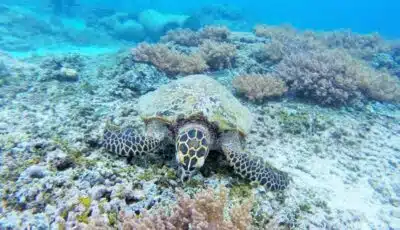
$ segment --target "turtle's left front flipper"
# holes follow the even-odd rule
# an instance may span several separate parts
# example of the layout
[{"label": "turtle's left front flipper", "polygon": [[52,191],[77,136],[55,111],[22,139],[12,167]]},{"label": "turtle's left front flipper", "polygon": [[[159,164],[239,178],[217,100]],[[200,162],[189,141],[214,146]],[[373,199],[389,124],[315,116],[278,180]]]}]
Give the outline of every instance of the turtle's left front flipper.
[{"label": "turtle's left front flipper", "polygon": [[222,137],[221,142],[222,151],[223,151],[229,163],[239,175],[252,181],[255,181],[266,187],[268,189],[273,191],[285,189],[288,185],[290,181],[288,174],[279,170],[268,165],[260,158],[252,157],[248,154],[241,148],[238,134],[228,134],[224,137]]},{"label": "turtle's left front flipper", "polygon": [[141,156],[147,154],[151,154],[155,153],[160,150],[163,146],[163,141],[167,132],[167,128],[163,126],[158,122],[154,122],[148,125],[146,133],[137,132],[129,128],[123,130],[119,130],[118,128],[111,125],[107,123],[103,136],[103,146],[109,151],[115,154],[122,156],[130,157]]},{"label": "turtle's left front flipper", "polygon": [[104,132],[103,137],[104,138],[103,145],[107,150],[111,152],[120,156],[125,156],[129,157],[136,156],[140,156],[145,154],[154,153],[159,150],[160,145],[160,141],[154,138],[148,137],[143,134],[137,133],[130,129],[126,129],[121,131],[110,131],[108,130]]}]

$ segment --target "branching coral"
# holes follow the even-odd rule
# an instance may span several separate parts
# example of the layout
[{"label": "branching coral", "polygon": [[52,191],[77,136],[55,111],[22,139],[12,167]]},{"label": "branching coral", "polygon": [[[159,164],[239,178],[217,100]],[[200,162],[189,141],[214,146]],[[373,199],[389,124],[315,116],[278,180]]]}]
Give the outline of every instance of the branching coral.
[{"label": "branching coral", "polygon": [[203,39],[208,39],[216,41],[222,42],[227,40],[231,32],[230,31],[226,26],[207,26],[205,27],[199,31],[199,36]]},{"label": "branching coral", "polygon": [[265,75],[245,75],[236,77],[233,81],[233,85],[238,92],[244,94],[248,99],[253,100],[261,100],[268,97],[280,96],[288,90],[284,81],[271,74],[267,74]]},{"label": "branching coral", "polygon": [[222,229],[230,230],[234,229],[239,230],[244,230],[251,227],[252,218],[250,214],[250,211],[252,207],[252,201],[250,200],[241,205],[233,207],[230,212],[229,219],[224,217],[224,213],[227,208],[227,194],[225,189],[220,189],[219,193],[211,189],[208,189],[196,194],[193,199],[186,195],[180,192],[178,202],[172,209],[170,215],[163,214],[161,210],[155,215],[151,215],[145,212],[141,218],[129,216],[123,216],[123,229],[129,230],[133,229],[137,230],[158,229],[185,229],[204,230],[209,229],[213,230]]},{"label": "branching coral", "polygon": [[200,47],[200,52],[211,70],[218,70],[226,68],[230,68],[234,66],[235,59],[237,54],[237,50],[235,46],[228,43],[222,42],[217,42],[209,40],[206,40]]},{"label": "branching coral", "polygon": [[184,75],[188,74],[201,73],[207,69],[207,65],[205,61],[201,55],[195,53],[190,55],[185,54],[173,49],[167,48],[169,47],[163,44],[150,45],[146,43],[141,43],[137,47],[133,49],[132,53],[136,61],[139,61],[149,63],[155,66],[160,70],[165,72],[167,75],[172,76],[179,74],[183,74]]},{"label": "branching coral", "polygon": [[330,48],[342,48],[347,50],[351,54],[356,57],[369,60],[376,54],[381,52],[385,52],[389,51],[389,46],[377,33],[369,34],[364,35],[355,33],[349,30],[339,30],[341,31],[327,32],[320,36],[321,41]]},{"label": "branching coral", "polygon": [[219,42],[227,41],[230,34],[230,32],[228,28],[224,26],[207,26],[198,31],[194,31],[189,29],[182,29],[180,28],[168,31],[166,35],[161,38],[161,42],[172,42],[179,45],[188,46],[198,46],[202,41],[207,40],[211,40]]},{"label": "branching coral", "polygon": [[294,28],[289,25],[276,26],[261,24],[255,26],[253,30],[256,36],[263,37],[271,39],[273,38],[277,39],[281,41],[289,39],[292,37],[296,36],[296,32]]},{"label": "branching coral", "polygon": [[275,39],[273,39],[268,43],[260,47],[253,52],[252,55],[259,62],[268,62],[272,64],[275,64],[282,60],[283,57],[285,53],[284,48],[285,48],[283,44],[279,41]]},{"label": "branching coral", "polygon": [[189,29],[184,29],[178,28],[180,29],[171,30],[167,32],[167,34],[162,37],[161,38],[161,42],[172,42],[179,45],[188,46],[198,46],[200,43],[200,38],[198,33]]},{"label": "branching coral", "polygon": [[355,76],[358,78],[356,79],[358,87],[361,89],[364,94],[370,98],[380,101],[400,102],[400,80],[396,77],[384,72],[377,71],[368,67],[363,67],[365,68],[359,67],[360,74]]},{"label": "branching coral", "polygon": [[255,34],[260,37],[268,38],[269,42],[262,48],[258,50],[253,54],[259,62],[269,60],[275,63],[279,62],[284,55],[288,55],[292,53],[296,53],[304,51],[325,48],[321,41],[319,41],[317,37],[314,33],[310,32],[306,32],[302,33],[296,32],[292,27],[288,26],[277,26],[261,25],[257,25],[254,29]]},{"label": "branching coral", "polygon": [[342,50],[314,50],[291,54],[284,58],[278,65],[276,69],[277,73],[289,84],[290,90],[324,105],[341,105],[351,103],[365,97],[369,97],[378,100],[398,100],[400,85],[397,79],[389,75],[382,77],[378,77],[383,74],[376,71],[365,64],[361,61],[352,57]]}]

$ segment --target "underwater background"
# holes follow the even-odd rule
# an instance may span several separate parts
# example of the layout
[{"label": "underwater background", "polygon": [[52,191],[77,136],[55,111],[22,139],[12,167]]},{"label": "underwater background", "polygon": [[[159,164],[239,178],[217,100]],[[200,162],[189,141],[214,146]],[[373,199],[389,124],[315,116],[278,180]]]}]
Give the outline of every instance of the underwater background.
[{"label": "underwater background", "polygon": [[[194,1],[137,0],[125,1],[88,0],[1,0],[0,8],[0,229],[246,229],[400,229],[400,28],[400,2],[392,0],[372,1],[277,1],[212,0]],[[203,158],[189,151],[200,151],[201,147],[190,147],[196,137],[211,151]],[[182,166],[195,171],[189,181],[182,181],[179,174]],[[184,133],[187,123],[197,128],[195,137]]]}]

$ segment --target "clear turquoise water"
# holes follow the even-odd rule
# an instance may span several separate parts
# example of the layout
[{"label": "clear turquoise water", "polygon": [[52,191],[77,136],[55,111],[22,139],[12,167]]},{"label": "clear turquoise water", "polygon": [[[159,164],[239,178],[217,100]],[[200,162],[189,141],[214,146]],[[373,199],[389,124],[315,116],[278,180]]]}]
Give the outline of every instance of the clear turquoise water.
[{"label": "clear turquoise water", "polygon": [[[329,0],[325,1],[317,0],[267,0],[263,1],[231,0],[174,1],[160,0],[111,1],[109,0],[85,0],[78,1],[80,6],[73,10],[78,11],[84,8],[92,8],[113,9],[119,11],[137,12],[143,9],[153,8],[163,12],[180,13],[186,13],[198,8],[215,4],[226,4],[231,7],[239,9],[244,13],[245,19],[250,22],[260,22],[272,24],[290,23],[299,28],[308,28],[320,30],[327,30],[343,28],[350,28],[355,31],[364,33],[377,32],[389,37],[399,37],[400,33],[399,24],[400,2],[395,0]],[[3,0],[2,2],[16,4],[39,8],[42,8],[49,5],[50,0],[37,1],[33,4],[23,0]]]}]

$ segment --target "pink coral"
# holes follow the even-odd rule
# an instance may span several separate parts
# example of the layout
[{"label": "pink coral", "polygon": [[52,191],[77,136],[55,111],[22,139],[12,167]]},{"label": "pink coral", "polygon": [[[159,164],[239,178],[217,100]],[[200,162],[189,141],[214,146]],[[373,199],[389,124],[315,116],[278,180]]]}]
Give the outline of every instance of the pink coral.
[{"label": "pink coral", "polygon": [[252,207],[252,201],[250,200],[239,206],[236,206],[231,209],[229,220],[224,217],[224,211],[226,208],[227,198],[226,189],[220,189],[219,193],[211,189],[210,189],[197,193],[193,199],[181,192],[179,194],[179,199],[176,205],[172,209],[170,215],[166,215],[164,211],[160,211],[154,215],[151,215],[145,212],[140,218],[129,216],[123,216],[123,229],[127,230],[168,229],[218,230],[246,230],[251,226],[252,218],[250,214],[250,211]]}]

